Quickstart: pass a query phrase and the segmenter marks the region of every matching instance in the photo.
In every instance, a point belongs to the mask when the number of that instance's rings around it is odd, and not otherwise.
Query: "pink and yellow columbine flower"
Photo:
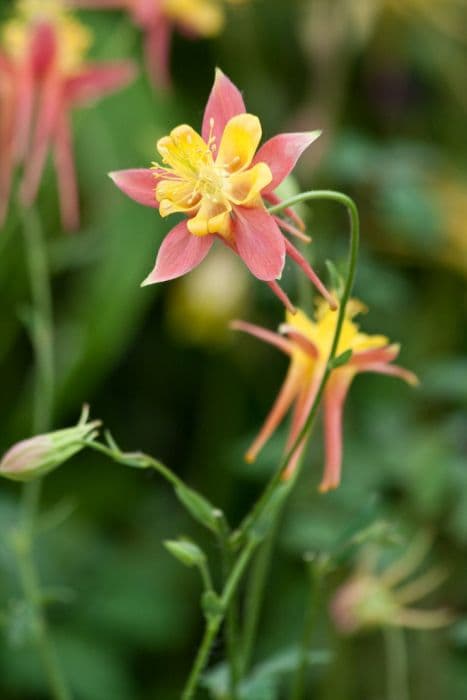
[[[85,63],[85,54],[91,42],[90,32],[66,10],[60,0],[20,0],[14,17],[0,29],[0,90],[2,97],[0,120],[0,144],[2,152],[2,165],[0,169],[0,217],[5,215],[14,165],[23,165],[23,177],[20,190],[22,202],[29,206],[36,197],[49,149],[53,151],[59,187],[62,218],[64,226],[71,229],[79,226],[78,198],[69,120],[69,110],[126,85],[134,76],[134,66],[128,61],[97,65]]]
[[[281,276],[287,254],[301,267],[334,308],[336,304],[305,259],[280,230],[303,237],[302,223],[291,210],[285,211],[291,222],[269,214],[264,201],[278,202],[274,191],[290,172],[301,154],[318,136],[319,132],[281,134],[270,139],[257,151],[262,133],[259,117],[247,113],[240,92],[219,69],[204,114],[201,136],[189,125],[180,125],[156,143],[162,162],[149,169],[134,169],[110,173],[114,182],[124,193],[141,204],[158,209],[162,217],[182,212],[186,218],[172,229],[161,245],[154,269],[143,284],[161,282],[181,276],[197,266],[208,253],[215,239],[219,239],[241,257],[254,276],[266,282],[289,308],[294,308],[276,281]]]
[[[194,36],[210,38],[220,33],[225,25],[225,4],[239,4],[246,0],[68,0],[75,7],[102,9],[122,9],[127,11],[135,24],[141,29],[144,35],[144,43],[146,62],[148,72],[154,85],[165,88],[170,82],[169,66],[170,44],[172,33],[175,27],[179,29],[189,36]]]
[[[412,606],[435,590],[446,579],[446,572],[440,568],[433,568],[417,576],[413,576],[422,563],[428,551],[430,539],[422,534],[412,542],[402,557],[383,569],[378,566],[378,552],[372,547],[365,549],[355,572],[339,588],[331,601],[330,610],[336,626],[342,634],[351,634],[363,629],[391,626],[425,630],[446,626],[454,620],[452,613],[446,609],[428,610]]]
[[[247,461],[254,461],[259,452],[281,422],[290,407],[294,404],[291,427],[285,450],[291,449],[304,426],[324,375],[336,328],[337,314],[331,310],[326,302],[322,301],[313,320],[300,310],[294,315],[287,312],[286,322],[279,327],[279,334],[242,321],[235,321],[230,325],[235,329],[245,331],[275,346],[289,356],[290,364],[285,381],[259,434],[246,454]],[[337,357],[350,350],[352,354],[344,365],[332,369],[325,388],[323,401],[324,409],[325,450],[326,456],[324,474],[319,488],[322,493],[335,488],[340,484],[342,457],[342,418],[345,399],[353,379],[359,372],[373,372],[396,376],[413,385],[417,384],[417,377],[407,370],[392,364],[399,352],[399,346],[388,341],[384,336],[363,334],[353,319],[355,315],[364,310],[364,306],[355,299],[348,303],[337,352]],[[293,475],[304,446],[303,442],[293,455],[283,476],[286,479]]]

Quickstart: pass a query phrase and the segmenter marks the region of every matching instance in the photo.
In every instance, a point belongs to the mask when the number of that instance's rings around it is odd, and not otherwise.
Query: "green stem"
[[[309,654],[315,623],[315,614],[319,604],[320,582],[320,574],[316,566],[314,561],[308,561],[307,564],[310,584],[309,589],[308,601],[299,653],[299,660],[292,683],[290,700],[303,700],[305,697],[306,673],[309,665]]]
[[[229,678],[230,692],[232,700],[237,700],[238,694],[238,684],[241,674],[238,625],[238,603],[235,593],[227,607],[226,615],[225,634],[225,640],[227,651],[229,666]],[[234,562],[233,553],[230,546],[229,533],[229,528],[224,518],[220,524],[218,540],[221,549],[224,584],[228,581]]]
[[[36,365],[35,370],[35,382],[33,420],[33,434],[46,433],[51,428],[54,393],[54,363],[52,299],[49,270],[45,243],[39,217],[34,209],[22,209],[22,221],[32,301],[32,315],[30,329]],[[48,681],[51,697],[57,700],[70,700],[71,696],[61,670],[51,638],[43,608],[40,581],[36,570],[33,553],[34,530],[40,501],[41,481],[37,479],[24,484],[22,495],[22,510],[20,531],[15,537],[15,549],[20,580],[24,595],[33,613],[33,627],[36,646]]]
[[[384,629],[384,636],[387,670],[387,700],[410,700],[408,677],[407,653],[403,630],[395,627],[388,627]]]
[[[40,582],[36,571],[32,549],[32,543],[28,533],[24,529],[16,533],[14,542],[20,580],[24,595],[32,612],[32,627],[35,641],[40,659],[47,678],[51,698],[55,700],[71,700],[71,696],[60,668],[54,646],[51,640],[46,619],[43,613],[43,606]]]
[[[245,546],[238,558],[225,585],[219,602],[220,612],[208,621],[205,630],[200,646],[191,671],[182,695],[182,700],[192,700],[198,685],[200,677],[206,665],[211,649],[225,616],[227,610],[231,602],[254,550],[258,544],[256,540],[252,539]]]
[[[245,622],[242,647],[243,651],[242,658],[242,672],[244,675],[248,672],[252,657],[261,611],[265,586],[276,539],[279,517],[277,517],[260,548],[253,565],[247,592],[245,607]]]
[[[282,475],[296,451],[307,437],[312,426],[328,379],[332,369],[332,362],[335,358],[345,317],[346,307],[351,295],[355,277],[359,242],[359,217],[357,208],[352,199],[343,193],[326,190],[302,193],[286,200],[272,207],[267,211],[274,213],[304,201],[320,199],[335,201],[345,206],[349,214],[351,226],[351,236],[347,275],[342,297],[339,304],[338,314],[334,336],[326,367],[313,405],[301,431],[291,448],[286,454],[278,468],[253,508],[250,514],[246,517],[233,537],[233,542],[236,546],[241,543],[246,534],[257,522],[271,501],[273,495],[282,483],[284,499],[296,479],[292,479],[284,485],[282,481]],[[300,470],[296,470],[295,477]]]
[[[231,545],[242,548],[224,590],[229,592],[229,600],[234,593],[251,558],[264,533],[260,530],[257,534],[254,530],[264,513],[270,508],[272,523],[280,511],[280,507],[296,481],[299,471],[299,466],[293,476],[288,482],[282,482],[282,475],[297,449],[306,438],[313,423],[329,376],[332,370],[332,363],[336,355],[345,316],[346,307],[351,294],[355,278],[359,240],[359,217],[357,207],[351,198],[342,193],[325,190],[302,193],[290,198],[268,209],[271,213],[275,213],[300,202],[319,199],[330,200],[344,205],[348,211],[351,225],[350,246],[347,275],[342,297],[340,301],[335,332],[325,371],[312,407],[303,428],[294,444],[285,456],[276,472],[266,487],[249,515],[245,518],[240,527],[231,539]],[[212,644],[225,615],[225,608],[222,608],[223,612],[215,622],[208,624],[185,689],[182,700],[191,700],[198,684],[199,678],[206,664]],[[272,525],[268,522],[268,529]]]
[[[45,432],[50,429],[52,418],[54,385],[53,319],[49,269],[46,250],[39,218],[36,211],[31,208],[22,212],[25,245],[32,300],[31,335],[36,364],[35,381],[33,423],[34,432],[39,433]]]

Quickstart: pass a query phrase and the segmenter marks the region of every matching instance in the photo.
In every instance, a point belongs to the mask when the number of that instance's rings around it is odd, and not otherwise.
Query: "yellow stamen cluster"
[[[286,327],[292,327],[310,341],[317,348],[318,361],[326,361],[331,348],[335,332],[338,315],[335,311],[331,309],[326,301],[320,300],[317,305],[314,319],[310,319],[304,312],[299,309],[295,315],[286,312]],[[348,302],[346,313],[346,317],[343,324],[337,351],[337,356],[349,350],[353,352],[360,352],[387,346],[389,341],[384,335],[370,335],[360,332],[359,327],[353,320],[355,316],[367,310],[365,306],[355,298]],[[294,351],[294,358],[301,362],[315,362],[298,345]]]
[[[92,41],[91,32],[68,12],[64,6],[62,0],[19,0],[14,17],[5,24],[2,33],[2,43],[8,55],[15,59],[22,59],[26,54],[29,47],[32,28],[42,22],[52,25],[55,31],[58,53],[58,65],[61,72],[67,74],[74,72],[83,63],[84,57]]]
[[[158,141],[157,148],[162,158],[163,164],[154,163],[153,168],[158,181],[155,192],[161,216],[165,217],[173,213],[181,212],[189,215],[188,226],[191,233],[199,236],[216,233],[228,237],[230,233],[230,215],[234,205],[253,206],[261,203],[260,192],[273,179],[269,167],[263,163],[251,164],[261,136],[261,127],[257,117],[247,114],[234,116],[227,124],[218,149],[212,134],[214,126],[211,122],[211,133],[207,142],[187,124],[176,128],[167,136]]]

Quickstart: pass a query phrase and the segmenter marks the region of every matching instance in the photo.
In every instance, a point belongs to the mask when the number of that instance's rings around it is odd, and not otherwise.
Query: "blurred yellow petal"
[[[224,10],[220,4],[211,0],[164,0],[163,5],[166,15],[175,21],[187,28],[202,36],[214,36],[220,32],[224,25]]]

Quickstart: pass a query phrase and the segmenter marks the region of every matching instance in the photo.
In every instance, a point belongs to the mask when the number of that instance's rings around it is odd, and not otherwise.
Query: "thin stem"
[[[237,589],[239,583],[248,564],[252,554],[258,543],[254,538],[248,542],[239,556],[232,570],[219,601],[220,605],[220,613],[208,620],[200,646],[187,682],[182,695],[182,700],[192,700],[198,685],[200,677],[206,665],[210,652],[212,646],[222,623],[229,605]]]
[[[290,697],[290,700],[304,700],[305,696],[306,674],[309,664],[309,653],[315,625],[315,617],[319,602],[321,575],[314,561],[308,561],[307,566],[309,578],[309,586],[308,603],[306,611],[299,653],[299,661],[293,678]]]
[[[33,428],[36,433],[45,432],[51,428],[54,391],[54,364],[52,299],[48,261],[39,218],[35,210],[31,208],[23,211],[23,228],[32,300],[32,317],[30,321],[31,335],[36,364],[35,377]]]
[[[336,355],[345,316],[346,307],[351,294],[355,277],[359,240],[359,217],[357,207],[351,198],[342,193],[324,190],[308,192],[292,197],[268,209],[272,214],[303,201],[321,199],[335,201],[345,206],[349,212],[351,227],[351,236],[347,275],[343,293],[340,301],[335,332],[325,371],[312,407],[303,428],[295,442],[282,461],[277,471],[268,484],[249,515],[245,518],[240,527],[231,539],[232,545],[242,548],[224,589],[223,600],[227,594],[227,605],[234,593],[255,550],[265,533],[261,527],[256,534],[254,528],[259,526],[261,516],[270,508],[272,523],[280,511],[281,506],[296,481],[299,471],[299,465],[292,478],[286,482],[282,481],[282,475],[297,449],[306,438],[315,418],[327,381],[332,369],[332,363]],[[206,664],[212,644],[225,615],[226,608],[222,607],[218,618],[209,622],[182,698],[182,700],[191,700],[198,684],[199,678]],[[266,533],[271,525],[268,521]]]
[[[273,551],[275,545],[279,516],[274,521],[270,531],[261,545],[260,549],[256,556],[250,577],[245,606],[245,625],[243,633],[242,653],[242,673],[245,674],[248,672],[252,657],[262,607],[264,591]]]
[[[351,294],[355,278],[359,241],[359,217],[357,208],[352,199],[343,193],[326,190],[319,190],[302,193],[290,198],[268,209],[271,214],[304,201],[320,199],[336,201],[346,207],[349,214],[351,226],[351,236],[347,275],[342,297],[339,304],[338,314],[334,336],[326,367],[313,405],[302,429],[296,440],[284,457],[278,469],[273,476],[253,508],[250,514],[246,517],[233,537],[234,544],[240,544],[245,535],[257,522],[269,504],[273,495],[281,484],[282,480],[282,475],[296,451],[307,437],[312,426],[329,376],[332,370],[332,362],[335,358],[345,317],[346,307]],[[292,486],[298,472],[298,468],[295,477],[285,484],[283,491],[284,498],[290,489],[287,484]]]
[[[225,634],[225,640],[229,665],[229,678],[230,692],[232,700],[237,700],[238,690],[238,684],[241,674],[238,623],[238,602],[235,593],[227,607],[226,615]],[[234,562],[233,553],[230,546],[229,534],[230,534],[228,525],[224,517],[220,524],[218,540],[221,549],[224,584],[228,581]]]
[[[184,482],[166,466],[151,456],[141,452],[129,453],[121,452],[109,446],[107,446],[93,440],[85,441],[86,446],[109,457],[116,462],[128,466],[139,468],[152,468],[156,471],[175,488],[184,487]]]
[[[42,608],[42,599],[41,588],[34,562],[31,539],[26,531],[20,531],[16,533],[14,542],[20,580],[24,595],[33,614],[32,623],[33,632],[39,656],[46,674],[51,698],[55,700],[72,700],[58,661],[54,646],[51,641],[47,624]]]
[[[54,393],[54,362],[52,298],[48,262],[41,224],[36,211],[32,208],[21,210],[26,254],[32,301],[32,317],[30,321],[30,330],[36,365],[35,372],[34,406],[33,415],[33,432],[37,434],[46,432],[51,428]],[[56,700],[70,700],[71,696],[60,667],[50,635],[46,618],[43,611],[41,587],[33,556],[33,542],[41,491],[41,481],[37,479],[24,484],[22,495],[22,509],[20,531],[16,534],[14,543],[20,581],[25,598],[29,604],[33,615],[33,627],[36,646],[46,675],[51,695]]]
[[[388,627],[384,629],[384,636],[387,670],[387,700],[410,700],[408,673],[407,652],[403,630],[396,627]]]

